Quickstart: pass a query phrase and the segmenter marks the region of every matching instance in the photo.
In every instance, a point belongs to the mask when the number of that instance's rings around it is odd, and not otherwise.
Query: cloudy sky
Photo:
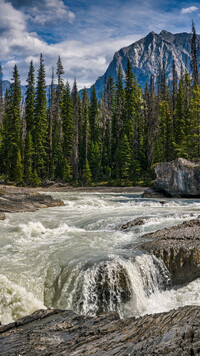
[[[191,31],[191,22],[193,18],[198,34],[200,29],[200,2],[169,0],[54,0],[0,0],[0,60],[3,66],[4,79],[11,79],[13,67],[17,63],[20,72],[22,84],[25,84],[29,63],[33,60],[35,68],[38,69],[39,54],[43,52],[47,77],[47,83],[50,79],[52,66],[56,66],[57,57],[60,53],[65,71],[64,78],[72,82],[76,76],[79,88],[93,84],[98,77],[104,73],[114,54],[118,50],[145,36],[151,31],[158,33],[164,29],[174,33]]]

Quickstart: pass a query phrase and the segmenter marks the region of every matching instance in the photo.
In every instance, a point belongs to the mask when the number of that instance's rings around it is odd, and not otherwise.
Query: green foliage
[[[32,137],[30,131],[28,131],[26,135],[25,145],[24,160],[24,179],[27,185],[32,185],[33,175],[32,171],[33,169],[33,148]]]
[[[45,73],[44,62],[42,54],[40,56],[40,65],[38,71],[37,85],[36,90],[36,94],[34,122],[34,128],[32,132],[33,145],[34,151],[34,168],[36,171],[38,176],[42,178],[42,179],[46,177],[48,172],[47,169],[48,152],[47,147],[48,147],[47,140],[48,136],[47,115],[47,107],[46,90]]]
[[[63,165],[63,172],[62,177],[63,181],[69,183],[71,182],[73,177],[72,172],[72,168],[70,164],[67,160],[68,159],[64,158]]]
[[[154,87],[154,77],[152,76],[143,93],[137,82],[133,72],[130,60],[128,60],[124,79],[122,69],[119,64],[116,83],[112,77],[105,78],[104,90],[98,103],[95,86],[92,87],[90,101],[86,87],[82,93],[82,99],[80,99],[75,79],[72,94],[68,81],[65,87],[62,78],[64,71],[60,56],[58,56],[56,73],[58,82],[54,86],[54,71],[52,71],[52,78],[48,105],[47,106],[44,60],[41,54],[35,93],[34,68],[31,61],[27,81],[27,87],[25,103],[25,108],[22,108],[19,75],[16,65],[14,69],[11,87],[2,102],[1,79],[1,65],[0,69],[0,175],[18,184],[25,184],[35,186],[41,185],[41,181],[47,177],[77,185],[107,184],[120,185],[147,184],[153,180],[153,165],[158,162],[170,161],[177,157],[185,157],[191,159],[200,159],[200,91],[198,75],[197,36],[193,25],[192,34],[191,52],[192,58],[192,79],[186,70],[181,69],[181,77],[178,83],[175,61],[172,70],[173,84],[171,88],[166,82],[165,64],[159,66],[159,71],[157,81],[158,94]]]
[[[36,170],[33,171],[32,182],[32,186],[35,187],[41,186],[41,179],[39,178]]]
[[[98,142],[95,143],[94,144],[92,140],[89,149],[89,155],[88,159],[90,168],[91,169],[92,177],[93,181],[97,181],[98,180],[100,176],[101,164],[101,157],[100,146]]]
[[[22,163],[20,150],[19,149],[17,153],[16,164],[14,168],[14,172],[13,177],[15,182],[19,185],[21,185],[23,182],[23,167]]]
[[[89,165],[87,158],[85,164],[85,166],[84,164],[82,175],[82,180],[84,185],[89,186],[91,184],[92,180],[92,175]]]

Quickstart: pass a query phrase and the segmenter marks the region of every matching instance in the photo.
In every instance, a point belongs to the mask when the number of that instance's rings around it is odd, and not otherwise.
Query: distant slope
[[[185,69],[185,67],[189,68],[190,58],[190,41],[191,35],[187,33],[183,33],[173,34],[164,30],[158,34],[151,32],[145,37],[127,47],[121,49],[115,53],[113,58],[104,75],[98,78],[95,84],[98,97],[99,97],[104,88],[104,78],[111,76],[116,80],[117,76],[117,71],[119,64],[121,64],[124,77],[128,58],[130,59],[132,66],[133,72],[136,76],[138,82],[143,89],[147,81],[149,83],[151,73],[156,77],[158,73],[159,61],[161,65],[165,62],[167,79],[171,80],[172,64],[173,60],[175,60],[178,76],[180,76],[181,64]],[[92,91],[90,87],[89,92]]]

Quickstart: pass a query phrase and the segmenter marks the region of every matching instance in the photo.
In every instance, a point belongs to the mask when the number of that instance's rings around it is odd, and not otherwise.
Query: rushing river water
[[[6,220],[0,222],[0,319],[2,323],[6,323],[28,314],[40,308],[50,307],[66,309],[71,309],[78,313],[89,315],[95,315],[106,310],[117,310],[121,317],[137,316],[149,313],[165,311],[188,304],[200,304],[200,280],[195,281],[183,287],[170,289],[170,275],[162,262],[138,249],[138,243],[145,240],[141,236],[149,232],[174,225],[198,216],[200,211],[200,200],[166,200],[165,204],[156,199],[142,199],[140,194],[90,193],[71,192],[69,193],[52,193],[53,197],[63,199],[66,206],[45,209],[32,213],[7,214]],[[145,219],[145,224],[126,231],[117,230],[118,226],[140,216]]]

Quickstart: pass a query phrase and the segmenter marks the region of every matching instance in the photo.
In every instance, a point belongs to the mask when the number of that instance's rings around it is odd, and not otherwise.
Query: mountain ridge
[[[172,80],[172,64],[174,59],[178,76],[180,78],[181,66],[189,71],[190,53],[190,44],[191,34],[186,32],[178,33],[174,34],[165,30],[163,30],[158,34],[153,31],[149,32],[146,37],[144,37],[128,46],[122,48],[114,54],[113,58],[104,74],[96,80],[94,84],[97,92],[97,96],[100,97],[101,93],[104,89],[105,75],[108,79],[111,75],[116,82],[117,76],[118,65],[121,64],[123,76],[125,79],[125,72],[128,59],[130,59],[133,71],[140,86],[144,89],[146,82],[149,83],[151,74],[156,78],[160,61],[161,67],[165,62],[167,80]],[[89,88],[89,93],[91,92],[91,88]],[[198,37],[200,39],[199,34]]]

